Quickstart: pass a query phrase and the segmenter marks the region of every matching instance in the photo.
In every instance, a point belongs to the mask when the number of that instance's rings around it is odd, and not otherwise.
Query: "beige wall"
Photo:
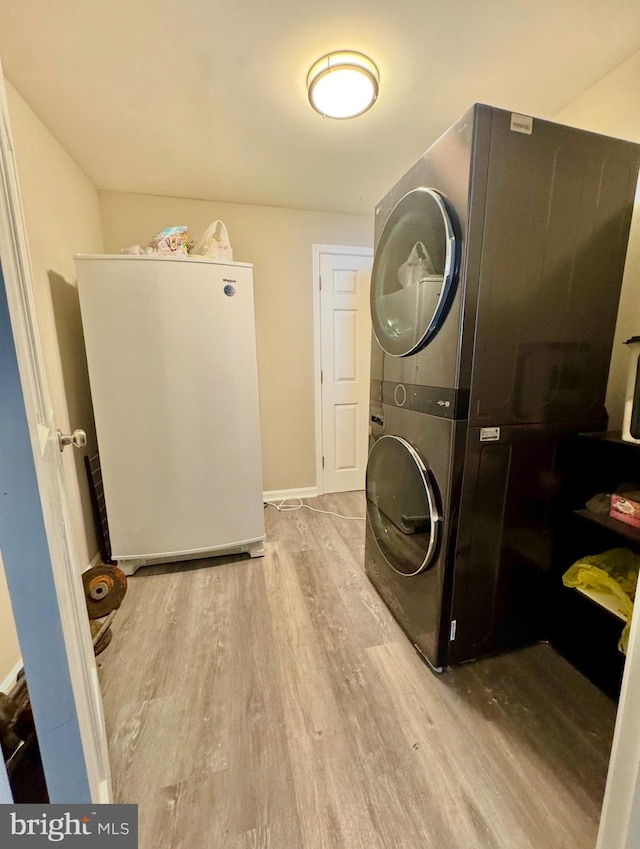
[[[554,119],[566,124],[634,141],[640,143],[640,51],[564,108]],[[637,192],[617,323],[607,394],[607,407],[610,417],[609,427],[613,430],[621,430],[627,369],[629,361],[629,353],[623,342],[631,336],[640,334],[640,191]]]
[[[216,217],[222,219],[228,227],[236,261],[253,262],[260,393],[264,486],[267,491],[313,487],[316,483],[314,414],[312,244],[371,246],[373,238],[373,217],[316,213],[286,209],[121,193],[99,192],[106,252],[117,252],[132,244],[146,244],[156,231],[169,225],[188,225],[190,234],[197,237]]]
[[[2,690],[2,684],[5,680],[15,669],[21,658],[21,654],[11,606],[1,553],[0,554],[0,690]]]
[[[73,255],[77,252],[101,252],[103,248],[98,196],[94,186],[36,116],[15,89],[5,81],[31,257],[37,311],[44,356],[58,426],[65,432],[80,427],[86,430],[89,438],[88,450],[95,450],[95,436],[80,317]],[[97,550],[87,486],[81,451],[68,449],[63,456],[66,486],[73,530],[81,569],[89,565]]]

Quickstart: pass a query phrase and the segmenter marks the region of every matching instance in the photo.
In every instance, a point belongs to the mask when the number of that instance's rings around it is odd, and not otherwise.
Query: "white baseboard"
[[[12,691],[16,684],[18,676],[23,667],[23,662],[21,657],[14,667],[0,684],[0,692],[4,693],[7,695]]]
[[[263,500],[266,502],[278,502],[286,499],[295,498],[313,498],[318,496],[318,490],[316,486],[304,488],[263,492]]]
[[[95,555],[90,563],[83,569],[83,573],[96,566],[102,563],[102,558],[99,550]]]

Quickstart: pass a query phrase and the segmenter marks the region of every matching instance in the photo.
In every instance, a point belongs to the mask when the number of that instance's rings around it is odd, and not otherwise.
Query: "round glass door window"
[[[440,518],[430,473],[417,451],[405,440],[396,436],[384,435],[375,442],[369,454],[366,479],[367,517],[379,548],[389,566],[401,575],[414,576],[425,570],[432,564],[437,547],[440,525]]]
[[[405,195],[394,208],[384,228],[375,253],[371,287],[371,311],[374,333],[383,350],[391,356],[401,357],[413,354],[430,341],[444,319],[452,294],[457,261],[457,246],[454,228],[442,197],[434,189],[418,188]]]

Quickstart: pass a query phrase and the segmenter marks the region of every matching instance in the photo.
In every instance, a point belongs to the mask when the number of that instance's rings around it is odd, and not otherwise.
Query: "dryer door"
[[[410,443],[398,436],[386,435],[379,438],[374,444],[369,455],[366,480],[367,518],[378,546],[385,560],[394,571],[405,576],[415,576],[427,569],[434,562],[440,531],[440,517],[434,482],[424,461]]]
[[[431,188],[417,188],[407,194],[396,204],[385,225],[376,249],[372,273],[371,290],[371,310],[374,333],[380,345],[387,354],[396,357],[411,355],[427,344],[436,333],[444,319],[453,292],[458,256],[457,242],[451,218],[441,195]]]

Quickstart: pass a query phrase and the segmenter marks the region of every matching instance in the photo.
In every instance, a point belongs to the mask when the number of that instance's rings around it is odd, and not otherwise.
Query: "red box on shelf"
[[[614,493],[611,498],[611,505],[609,515],[612,518],[634,527],[640,528],[640,493],[634,492],[623,495]]]

